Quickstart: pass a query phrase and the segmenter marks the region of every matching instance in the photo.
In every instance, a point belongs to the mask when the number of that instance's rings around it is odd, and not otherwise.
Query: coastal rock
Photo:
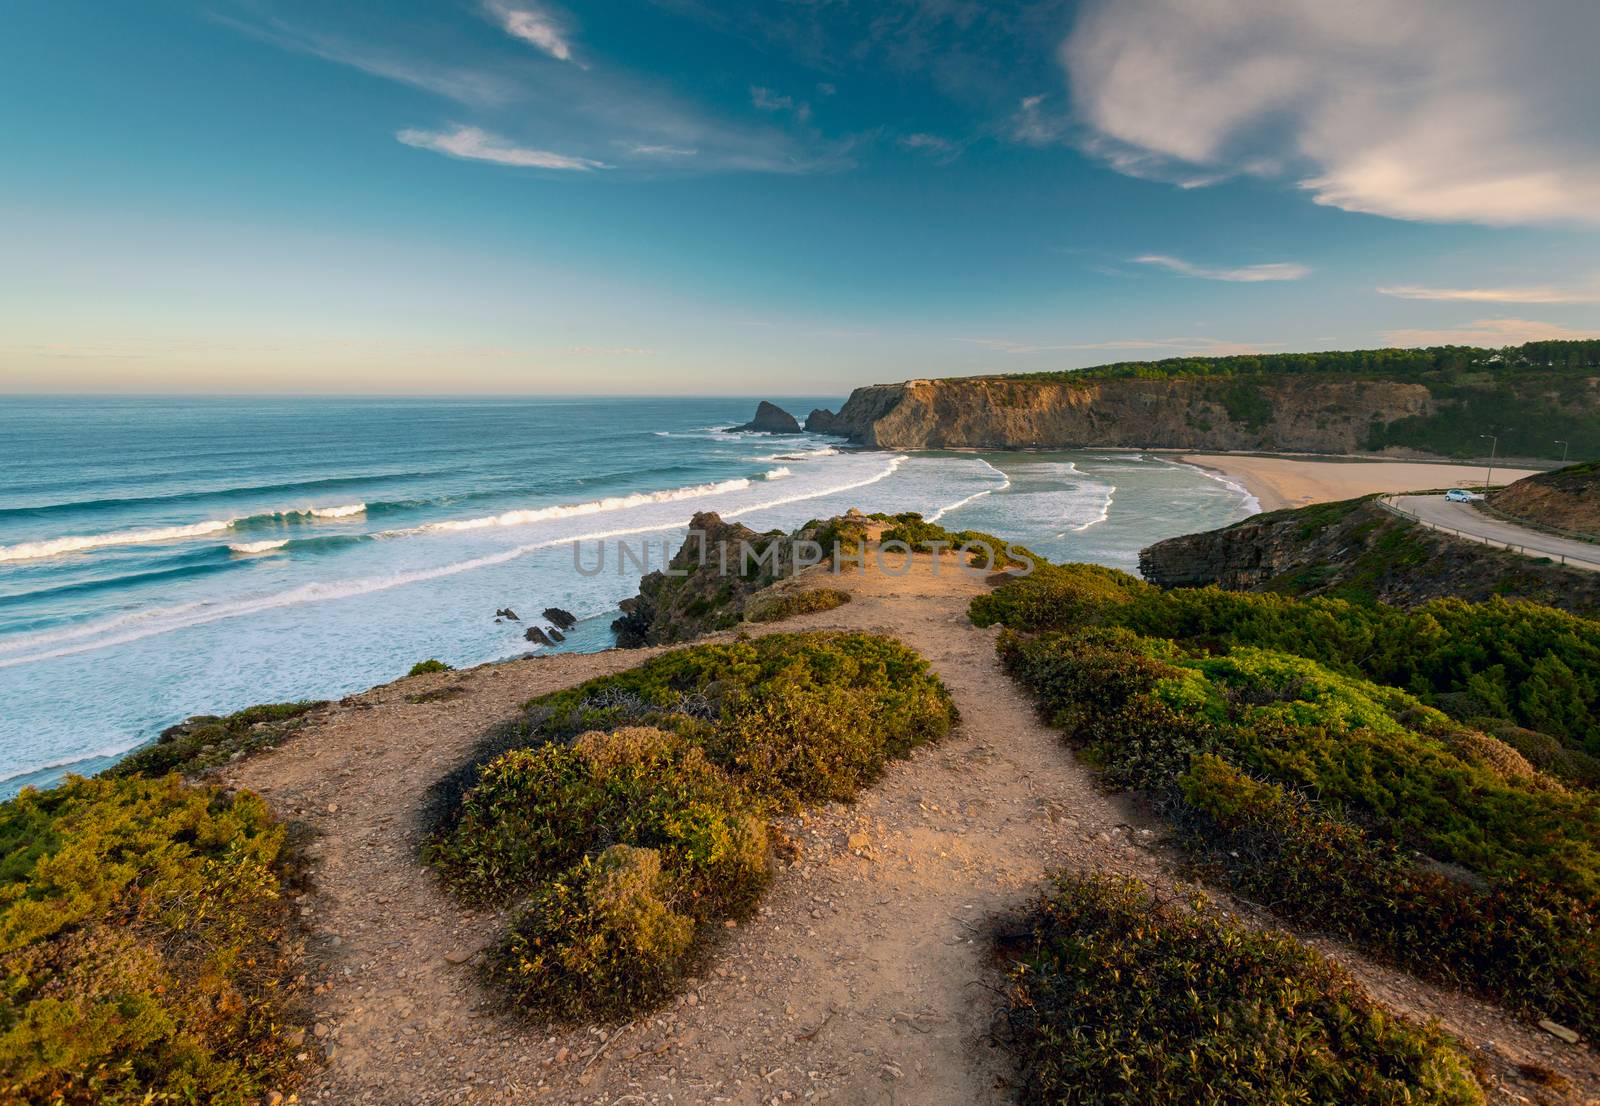
[[[497,617],[512,621],[520,621],[519,616],[510,607],[498,609],[495,613]]]
[[[541,615],[561,630],[569,630],[577,621],[576,616],[561,608],[552,607],[544,610]]]
[[[536,626],[529,626],[525,632],[525,640],[543,645],[552,645],[556,642],[548,635],[544,629]]]
[[[750,422],[730,429],[734,431],[782,434],[791,434],[800,433],[802,429],[797,420],[788,412],[767,401],[761,401],[758,405],[755,416]]]
[[[1256,515],[1226,528],[1163,540],[1140,551],[1140,571],[1148,581],[1164,587],[1201,587],[1213,584],[1228,590],[1284,592],[1303,596],[1328,595],[1369,598],[1407,607],[1450,595],[1481,603],[1495,596],[1528,599],[1592,618],[1600,609],[1600,575],[1533,559],[1440,533],[1386,512],[1369,498]]]
[[[849,425],[842,422],[839,416],[829,409],[813,409],[807,417],[804,425],[806,432],[845,436],[849,436],[851,431]]]
[[[558,643],[565,640],[565,635],[558,629],[552,627],[545,630],[546,636],[554,642]]]

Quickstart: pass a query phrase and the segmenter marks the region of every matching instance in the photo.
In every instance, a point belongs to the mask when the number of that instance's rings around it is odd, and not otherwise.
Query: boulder
[[[506,608],[498,609],[495,613],[497,617],[512,621],[520,621],[519,616],[511,608],[507,607]]]
[[[561,630],[569,630],[577,621],[576,616],[563,609],[554,607],[545,609],[542,613],[543,617]]]
[[[753,420],[741,426],[730,428],[735,431],[783,434],[796,434],[801,432],[802,428],[796,419],[788,412],[767,401],[760,401]]]
[[[565,640],[565,635],[558,629],[551,627],[546,630],[546,636],[553,641],[558,643]]]
[[[552,645],[556,643],[542,628],[535,626],[529,626],[525,632],[525,639],[531,642],[543,645]]]

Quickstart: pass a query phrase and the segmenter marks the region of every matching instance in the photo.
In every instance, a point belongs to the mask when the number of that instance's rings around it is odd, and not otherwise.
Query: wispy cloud
[[[751,86],[751,104],[759,110],[773,113],[786,112],[793,114],[795,118],[801,122],[809,121],[812,110],[810,105],[791,96],[778,94],[769,88],[758,86]]]
[[[1548,286],[1488,288],[1441,288],[1410,285],[1378,287],[1378,293],[1403,299],[1432,301],[1540,304],[1573,304],[1600,303],[1600,286],[1586,289],[1566,289]]]
[[[918,132],[901,136],[896,143],[903,149],[922,154],[938,162],[949,162],[960,156],[963,145],[939,135],[925,132]]]
[[[549,56],[558,60],[572,62],[574,58],[568,31],[560,20],[549,11],[530,3],[512,4],[502,0],[489,0],[485,8],[508,34],[532,45]]]
[[[494,73],[422,59],[400,52],[294,26],[276,19],[253,22],[215,14],[217,21],[240,32],[290,51],[351,67],[373,76],[411,86],[467,104],[480,105],[498,105],[515,98],[518,92],[517,83]]]
[[[1150,254],[1129,259],[1136,263],[1154,266],[1188,277],[1226,282],[1249,283],[1301,280],[1311,272],[1310,267],[1297,263],[1279,263],[1259,264],[1228,268],[1203,266],[1169,255]]]
[[[1388,345],[1400,347],[1451,345],[1465,345],[1495,347],[1520,344],[1531,341],[1589,339],[1600,335],[1600,329],[1574,329],[1552,323],[1512,318],[1480,319],[1455,329],[1405,329],[1390,331],[1384,337]]]
[[[638,156],[654,158],[683,158],[695,156],[699,151],[694,148],[662,144],[635,144],[630,147],[630,152]]]
[[[1595,5],[1585,0],[1548,0],[1529,6],[1494,0],[1367,0],[1333,10],[1322,0],[1086,0],[1059,56],[1071,84],[1077,122],[1098,139],[1088,147],[1119,170],[1143,176],[1244,173],[1293,179],[1319,204],[1394,218],[1507,225],[1558,222],[1600,223],[1600,144],[1596,143],[1592,105],[1600,95],[1600,73],[1586,57],[1599,29]]]
[[[398,132],[395,137],[404,144],[466,160],[484,161],[507,166],[572,171],[585,171],[609,167],[600,161],[521,146],[472,126],[459,126],[449,131],[431,131],[408,129]]]

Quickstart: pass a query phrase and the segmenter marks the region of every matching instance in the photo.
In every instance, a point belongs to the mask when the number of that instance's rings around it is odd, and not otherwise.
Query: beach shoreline
[[[1486,465],[1443,461],[1369,459],[1353,457],[1297,458],[1271,455],[1187,452],[1174,455],[1175,461],[1216,473],[1238,483],[1257,499],[1264,513],[1380,493],[1395,493],[1465,485],[1482,486],[1487,472]],[[1495,467],[1494,483],[1499,486],[1543,470]]]

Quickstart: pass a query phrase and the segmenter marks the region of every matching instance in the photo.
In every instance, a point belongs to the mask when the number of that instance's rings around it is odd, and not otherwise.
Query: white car
[[[1477,493],[1473,493],[1463,489],[1451,489],[1446,492],[1445,498],[1450,501],[1455,502],[1472,502],[1484,499],[1483,495]]]

